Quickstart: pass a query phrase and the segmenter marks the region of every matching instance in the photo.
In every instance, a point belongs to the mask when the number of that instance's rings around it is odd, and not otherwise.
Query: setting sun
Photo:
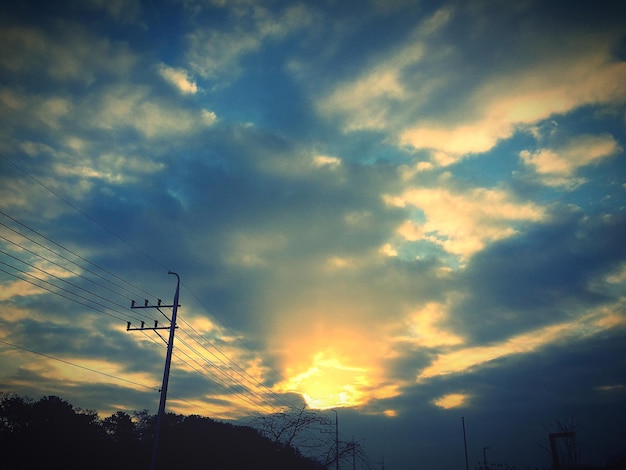
[[[363,403],[365,396],[363,389],[368,386],[367,369],[345,365],[338,359],[329,357],[324,353],[319,353],[313,357],[311,366],[305,371],[293,376],[283,383],[280,389],[284,391],[296,392],[302,395],[309,407],[317,409],[326,409],[345,406],[357,406]]]

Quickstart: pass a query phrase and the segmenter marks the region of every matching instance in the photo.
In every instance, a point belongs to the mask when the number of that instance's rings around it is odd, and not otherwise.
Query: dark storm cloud
[[[523,234],[495,244],[474,257],[463,274],[461,282],[469,296],[458,309],[458,319],[463,322],[461,328],[478,340],[493,339],[521,330],[530,329],[557,322],[579,315],[581,308],[590,308],[617,300],[611,294],[598,286],[602,276],[614,271],[623,261],[626,254],[621,238],[626,228],[626,222],[622,216],[591,218],[579,212],[574,212],[527,231]]]

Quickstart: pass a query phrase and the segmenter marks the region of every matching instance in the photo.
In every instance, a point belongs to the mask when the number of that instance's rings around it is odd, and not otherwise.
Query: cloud
[[[623,352],[624,320],[623,118],[624,96],[621,23],[597,20],[606,10],[553,7],[543,3],[456,2],[453,6],[401,0],[364,2],[358,13],[347,2],[303,3],[228,0],[170,2],[165,10],[154,5],[95,1],[86,6],[70,2],[28,19],[23,6],[5,8],[15,15],[0,35],[0,150],[1,208],[47,236],[124,279],[125,294],[77,266],[72,275],[3,241],[3,250],[48,271],[40,278],[61,283],[50,274],[103,295],[112,317],[3,274],[1,337],[20,345],[157,387],[162,373],[163,346],[158,337],[124,331],[127,317],[137,324],[143,317],[128,309],[129,299],[172,295],[168,266],[181,273],[184,285],[171,381],[172,411],[229,416],[272,410],[285,399],[322,408],[341,405],[341,427],[358,438],[372,425],[373,455],[389,456],[389,466],[403,468],[415,459],[415,445],[403,438],[423,431],[430,436],[419,457],[432,468],[453,468],[456,455],[446,451],[451,420],[463,408],[485,427],[470,430],[477,439],[503,449],[507,438],[522,449],[521,430],[499,434],[513,419],[526,430],[569,408],[606,417],[623,408],[623,389],[615,360]],[[99,377],[90,384],[64,366],[14,351],[2,361],[3,383],[26,393],[55,392],[79,405],[102,410],[155,408],[154,394]],[[34,246],[3,229],[0,234],[29,248]]]
[[[313,162],[315,166],[320,167],[327,166],[332,167],[336,167],[341,165],[341,159],[337,157],[328,156],[322,155],[318,155],[313,158]]]
[[[586,314],[572,321],[554,324],[514,336],[495,344],[458,349],[452,352],[439,354],[435,360],[418,374],[417,381],[423,381],[437,376],[470,372],[479,367],[483,367],[504,357],[532,353],[548,346],[557,345],[562,347],[573,341],[578,341],[610,329],[626,327],[626,316],[624,312],[624,304],[621,302],[614,305],[601,308]]]
[[[119,84],[104,89],[100,94],[90,97],[89,101],[93,102],[90,114],[84,122],[88,123],[90,127],[104,129],[112,131],[123,131],[130,128],[136,130],[145,138],[161,140],[178,136],[191,134],[207,127],[215,122],[214,116],[205,110],[198,111],[189,109],[160,97],[152,95],[150,87],[144,85],[134,86],[127,84]]]
[[[84,84],[92,84],[97,77],[101,79],[105,76],[118,77],[127,75],[138,61],[137,56],[130,52],[124,43],[116,43],[105,38],[97,37],[79,24],[68,22],[56,22],[50,32],[33,28],[17,26],[2,29],[0,36],[0,66],[8,70],[13,74],[29,77],[44,75],[52,80],[62,82],[76,82]]]
[[[400,65],[395,63],[377,65],[375,69],[354,80],[340,86],[331,94],[318,103],[318,108],[322,114],[330,115],[335,114],[348,115],[344,128],[347,132],[363,129],[385,129],[389,126],[391,109],[389,102],[402,100],[406,94],[399,81]],[[396,58],[392,61],[404,62],[411,59],[416,60],[420,55],[419,49],[410,46],[405,53],[409,55],[409,58]]]
[[[488,152],[501,140],[511,137],[514,132],[553,115],[566,113],[585,105],[594,105],[602,103],[623,102],[626,98],[626,89],[621,78],[626,72],[626,64],[614,63],[607,50],[604,54],[590,53],[574,59],[557,61],[553,64],[539,63],[522,71],[514,72],[509,76],[491,78],[479,89],[475,89],[464,107],[475,110],[471,123],[458,123],[451,117],[449,121],[434,125],[426,121],[401,131],[399,143],[419,149],[428,149],[434,152],[434,161],[443,166],[450,165],[465,155]]]
[[[160,75],[168,82],[173,85],[183,94],[195,94],[198,90],[197,84],[192,80],[187,71],[183,69],[170,67],[162,63],[158,70]]]
[[[470,397],[465,394],[454,393],[445,395],[433,400],[433,404],[441,408],[445,409],[449,409],[462,407],[466,405]]]
[[[343,131],[348,132],[362,130],[389,130],[394,128],[399,120],[406,116],[406,108],[415,108],[422,102],[429,86],[421,83],[422,88],[417,90],[414,85],[407,82],[407,70],[418,68],[428,51],[426,38],[447,24],[453,12],[448,8],[442,8],[419,24],[408,36],[404,44],[382,54],[375,60],[370,59],[364,71],[334,86],[332,91],[316,103],[317,110],[324,116],[339,116],[343,122]]]
[[[272,11],[259,5],[249,5],[242,8],[243,5],[217,2],[216,7],[224,9],[228,18],[227,24],[231,28],[225,28],[223,23],[219,28],[200,26],[187,35],[188,50],[185,56],[192,70],[205,79],[229,79],[239,74],[240,69],[239,61],[246,55],[258,50],[266,41],[281,40],[295,31],[306,26],[312,19],[312,14],[305,5],[291,5],[279,12]]]
[[[422,150],[430,152],[432,163],[444,168],[468,156],[488,152],[498,144],[535,123],[555,115],[568,113],[583,106],[622,103],[626,100],[626,87],[622,79],[626,71],[626,64],[615,60],[612,49],[618,37],[614,30],[608,29],[604,35],[582,30],[555,30],[544,24],[537,26],[530,36],[529,25],[515,23],[513,11],[497,11],[502,17],[502,25],[487,25],[477,15],[486,13],[471,8],[445,9],[436,12],[413,30],[405,33],[406,39],[366,62],[361,71],[337,83],[317,101],[316,107],[323,116],[339,118],[343,131],[350,132],[368,130],[383,131],[388,140],[409,151]],[[481,59],[473,48],[488,43],[496,52],[500,50],[493,37],[501,34],[500,27],[517,28],[520,32],[519,43],[510,44],[509,57],[503,58],[505,52],[501,51],[500,62],[479,67]],[[455,28],[473,36],[471,42],[455,32],[456,43],[446,43],[441,40],[440,31],[452,32]],[[522,43],[522,37],[532,36],[528,43]],[[492,70],[497,63],[500,67]]]
[[[522,161],[536,172],[543,183],[552,186],[571,186],[576,183],[570,180],[580,168],[596,163],[600,160],[624,151],[613,136],[608,134],[601,135],[580,135],[573,138],[558,147],[550,149],[540,149],[532,152],[525,150],[519,153]]]
[[[448,253],[454,254],[465,260],[482,249],[489,243],[509,237],[516,233],[515,227],[517,223],[541,221],[545,216],[545,211],[541,206],[528,202],[517,202],[511,193],[497,189],[476,188],[460,193],[440,187],[436,188],[417,188],[405,190],[401,195],[394,197],[387,196],[386,200],[388,204],[400,207],[413,206],[423,212],[426,220],[421,224],[408,219],[398,229],[398,234],[408,241],[427,241],[443,247]]]
[[[406,331],[405,335],[393,339],[396,341],[401,341],[409,343],[414,347],[429,348],[433,348],[445,346],[454,346],[464,343],[464,339],[460,336],[445,330],[442,326],[445,322],[448,316],[446,305],[430,302],[420,309],[409,314],[406,320]]]

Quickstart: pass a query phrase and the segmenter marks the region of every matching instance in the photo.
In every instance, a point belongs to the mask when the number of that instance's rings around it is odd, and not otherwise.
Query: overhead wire
[[[0,343],[13,348],[21,350],[50,359],[84,370],[123,382],[145,388],[152,391],[159,392],[160,390],[154,387],[108,373],[92,368],[88,367],[48,354],[37,351],[0,339]],[[209,410],[198,404],[172,394],[168,394],[173,398],[201,409]],[[213,415],[217,416],[226,422],[229,419],[212,412]]]
[[[228,377],[229,383],[222,379],[218,380],[224,387],[227,392],[233,393],[232,383],[242,386],[237,379],[231,375],[226,373],[220,366],[211,361],[204,355],[196,349],[187,344],[187,346],[198,356],[200,360],[207,361],[211,364],[214,374],[219,373]],[[68,284],[85,292],[106,301],[110,300],[89,290],[70,282],[58,276],[2,250],[0,252],[46,275]],[[0,263],[12,268],[42,283],[47,284],[68,294],[73,295],[86,301],[90,301],[103,308],[107,308],[107,306],[99,302],[93,300],[64,288],[44,279],[38,277],[32,274],[7,263],[0,261]],[[247,386],[243,385],[251,396],[255,396],[255,401],[248,400],[240,391],[236,393],[242,400],[254,407],[259,406],[271,408],[269,402],[263,403],[262,395],[252,390]],[[203,344],[196,339],[189,335],[191,339],[197,342],[205,350],[221,363],[229,370],[234,371],[233,367],[225,362],[225,360],[230,360],[226,354],[213,345],[222,357],[220,357],[210,350]],[[31,250],[20,244],[1,236],[6,241],[11,243],[15,246],[56,265],[57,266],[75,275],[79,274]],[[4,272],[38,287],[42,288],[49,292],[59,294],[52,289],[46,287],[4,270],[1,270]],[[61,295],[61,297],[72,300],[83,306],[87,306],[97,311],[108,314],[108,313],[100,309],[95,308],[75,299],[71,298],[67,295]],[[127,312],[120,311],[115,309],[116,312],[135,320],[140,320],[135,317],[130,317]],[[100,287],[107,287],[89,279],[84,276],[80,277],[91,281]],[[157,307],[157,309],[169,322],[169,318],[165,315],[161,309]],[[78,264],[66,257],[66,261],[76,265],[81,268]],[[236,371],[241,377],[241,378],[250,382],[250,380],[240,373]],[[37,244],[38,242],[29,237],[25,237],[30,241]],[[183,323],[193,328],[186,320],[182,319]],[[114,305],[124,308],[124,306],[113,302]],[[163,342],[167,342],[164,338],[159,335]],[[52,251],[54,254],[59,255],[58,252]],[[191,356],[187,355],[188,359],[192,360]],[[113,318],[121,319],[118,315]],[[49,248],[39,244],[41,246],[49,250]],[[234,361],[230,363],[237,365]],[[56,244],[63,248],[61,244]],[[193,331],[197,334],[197,329]],[[196,369],[197,372],[202,373],[202,372]],[[185,361],[188,366],[190,364]],[[196,364],[199,361],[195,360]],[[116,292],[109,289],[109,291]],[[23,235],[19,232],[16,233]]]
[[[19,349],[25,351],[50,359],[85,370],[111,378],[128,383],[146,388],[155,391],[159,391],[156,388],[127,379],[111,374],[107,373],[91,368],[84,366],[44,353],[40,352],[21,346],[14,344],[4,340],[0,339],[0,343],[2,343],[13,348]]]
[[[26,251],[34,256],[39,258],[44,261],[60,268],[75,276],[79,277],[92,284],[125,299],[132,300],[123,296],[118,292],[103,284],[101,284],[89,278],[78,272],[72,270],[67,267],[36,252],[5,237],[0,234],[0,238],[6,242],[10,243],[22,251]],[[81,268],[81,266],[68,260],[71,263]],[[12,255],[8,254],[6,255],[13,257]],[[141,312],[145,315],[147,314]]]
[[[0,209],[0,214],[11,220],[15,223],[65,251],[71,254],[77,258],[97,268],[116,279],[125,283],[139,291],[150,296],[154,297],[154,295],[147,292],[146,291],[130,282],[123,279],[117,275],[85,258],[66,247],[49,238],[26,224],[19,221],[6,213]],[[0,225],[25,238],[39,246],[53,253],[63,259],[73,264],[78,266],[105,281],[122,289],[131,295],[134,294],[130,290],[87,268],[78,264],[57,252],[16,230],[1,222]]]
[[[253,407],[253,408],[259,406],[259,404],[254,402],[245,395],[244,394],[233,389],[232,385],[228,383],[224,380],[217,377],[211,379],[205,374],[193,366],[183,359],[179,357],[179,361],[180,360],[199,374],[205,378],[213,383],[218,385],[231,395],[235,395]],[[184,350],[179,349],[176,354],[182,354],[201,368],[204,368]]]
[[[0,268],[0,272],[1,271],[13,277],[45,290],[49,292],[93,310],[99,312],[117,319],[121,321],[127,321],[127,319],[122,318],[88,304],[80,301],[56,291],[21,277],[4,269]],[[9,266],[7,263],[1,262],[0,263]]]
[[[52,194],[57,198],[69,206],[77,212],[98,226],[102,229],[122,242],[154,263],[169,272],[169,269],[157,260],[124,239],[112,231],[75,205],[48,186],[43,183],[20,166],[11,159],[3,155],[5,161],[6,161],[23,173],[37,184]]]
[[[102,300],[107,301],[114,305],[123,309],[126,307],[80,286],[58,276],[30,263],[0,249],[0,253],[1,253],[38,271],[56,279],[95,297]],[[63,288],[43,279],[37,277],[32,274],[1,261],[0,263],[13,268],[22,273],[35,278],[36,279],[54,286],[55,287],[85,300],[90,300],[101,307],[109,308],[104,305],[68,290]],[[126,315],[133,319],[141,321],[141,320],[128,314],[118,310],[114,310],[119,313]]]
[[[211,378],[199,370],[184,359],[180,357],[181,354],[198,366],[206,370],[205,367],[198,363],[198,360],[190,356],[190,355],[180,348],[175,348],[173,354],[177,359],[192,369],[197,373],[202,376],[208,381],[218,386],[228,393],[239,396],[242,400],[253,406],[258,406],[258,404],[251,401],[244,395],[232,389],[232,385],[225,380],[218,377]],[[140,330],[143,334],[162,348],[166,349],[166,346],[157,342],[154,338],[147,334],[146,330]],[[156,335],[167,345],[167,340],[161,336],[159,332],[155,330]],[[188,347],[188,345],[178,336],[178,342],[181,342]],[[215,365],[217,371],[220,372],[222,371]]]
[[[206,339],[190,324],[183,318],[180,320],[188,326],[202,341],[192,337],[197,343],[217,360],[225,364],[231,370],[243,380],[265,395],[270,395],[274,397],[276,402],[283,402],[284,406],[289,406],[290,404],[272,390],[261,383],[244,369],[235,361],[230,358],[217,346]],[[206,345],[208,345],[216,351],[218,352],[221,358],[208,349]]]
[[[200,358],[211,365],[213,370],[208,370],[200,364],[199,360],[194,358],[185,351],[179,350],[176,355],[181,354],[199,366],[210,374],[219,373],[228,377],[229,381],[218,378],[211,378],[184,359],[180,358],[178,359],[193,369],[208,380],[221,386],[227,393],[236,395],[253,407],[268,405],[250,400],[244,394],[236,391],[233,387],[233,383],[237,386],[237,381],[231,376],[227,374],[217,365],[210,361],[189,344],[183,339],[179,337],[179,341]],[[4,272],[16,278],[29,283],[52,293],[59,295],[63,298],[71,300],[79,304],[93,309],[97,311],[111,316],[119,320],[125,320],[119,317],[75,299],[29,280],[16,275],[0,268],[0,271]],[[52,286],[65,292],[74,295],[87,301],[92,300],[63,288],[7,263],[0,261],[0,263],[36,280]],[[29,266],[55,278],[62,281],[68,282],[61,278],[27,262],[0,250],[0,252]],[[155,332],[166,345],[168,341],[164,338],[155,330]],[[106,309],[106,306],[98,302],[93,302],[99,306]],[[145,336],[151,338],[145,330],[141,330]],[[124,315],[128,315],[118,310],[117,313]],[[73,287],[81,287],[70,283]],[[248,389],[249,393],[253,395],[255,394]],[[83,290],[91,294],[94,294],[84,289]],[[163,344],[159,345],[164,348]]]
[[[256,357],[262,360],[257,352],[253,350],[244,342],[239,340],[239,336],[228,327],[215,313],[211,311],[199,297],[187,287],[183,284],[186,289],[205,310],[205,311],[219,322],[221,326],[225,328],[235,338],[251,353]],[[287,401],[271,389],[264,385],[259,383],[236,363],[233,360],[233,364],[245,374],[249,376],[253,380],[262,388],[267,391],[275,397],[277,401],[288,407],[293,405]],[[183,319],[183,320],[195,333],[206,341],[200,333]],[[218,347],[210,343],[208,343],[226,358],[230,360]],[[279,377],[281,375],[272,368],[268,366],[265,366]]]
[[[258,381],[219,348],[207,340],[190,324],[182,317],[181,322],[191,329],[201,341],[186,332],[191,340],[195,341],[205,351],[218,361],[223,366],[216,364],[192,346],[190,350],[201,360],[211,364],[215,370],[219,370],[222,375],[226,375],[232,381],[246,390],[250,395],[263,397],[269,395],[274,396],[276,404],[281,402],[288,407],[288,402],[275,392]],[[135,292],[82,265],[75,262],[19,231],[1,222],[0,224],[13,232],[70,263],[132,295],[136,295],[138,291],[152,297],[156,297],[143,289],[83,257],[46,236],[26,224],[21,222],[0,210],[0,213],[15,223],[83,261],[133,288]],[[128,242],[101,224],[96,220],[57,193],[9,159],[4,159],[10,163],[51,193],[79,213],[160,267],[167,269],[163,264]],[[189,288],[184,285],[194,298],[200,303],[207,313],[218,320],[224,328],[231,332],[235,338],[239,338],[224,322],[208,309],[204,304]],[[99,287],[107,289],[107,287],[84,276],[80,276]],[[237,379],[222,370],[222,366],[226,368],[236,374],[240,379]],[[70,298],[73,301],[97,311],[105,312]],[[20,278],[25,281],[56,294],[51,290],[27,280]],[[246,348],[258,358],[258,354],[242,342]],[[76,275],[77,273],[53,262],[56,265]],[[2,269],[2,271],[15,277],[19,277]],[[40,281],[55,285],[44,280],[34,277]],[[109,290],[117,295],[121,295],[110,288]],[[216,350],[219,356],[210,350],[211,348]],[[17,245],[32,253],[28,248]],[[39,254],[42,259],[52,262]],[[275,407],[274,402],[266,401]],[[67,296],[56,293],[62,297],[68,298]],[[14,243],[6,238],[1,237],[9,242]],[[244,385],[242,381],[246,382],[250,385]],[[122,319],[111,314],[117,319]],[[122,314],[128,316],[127,312]],[[91,291],[85,290],[91,294]],[[44,270],[49,275],[51,274]]]

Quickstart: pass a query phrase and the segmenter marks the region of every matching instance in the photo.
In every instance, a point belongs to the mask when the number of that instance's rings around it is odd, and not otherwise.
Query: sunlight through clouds
[[[466,406],[470,396],[463,394],[448,394],[433,400],[433,404],[441,408],[445,409],[449,409],[458,408]]]
[[[326,353],[322,352],[315,355],[309,369],[289,378],[285,383],[279,386],[279,390],[301,393],[310,407],[316,409],[327,409],[345,406],[357,406],[363,403],[366,398],[364,392],[360,390],[369,385],[367,369],[345,365],[339,360]]]
[[[191,79],[187,71],[183,69],[170,67],[162,63],[158,70],[159,74],[168,82],[174,86],[183,94],[194,94],[198,92],[198,88],[196,82]]]
[[[579,168],[596,163],[601,159],[616,155],[623,150],[618,143],[611,135],[584,135],[578,136],[558,147],[551,149],[541,149],[531,153],[526,150],[520,152],[520,156],[524,163],[535,170],[545,184],[559,186],[572,186],[571,178]]]
[[[408,335],[404,337],[400,336],[398,340],[409,342],[419,347],[430,348],[445,346],[452,346],[464,343],[463,338],[451,332],[445,330],[441,325],[445,323],[447,316],[445,305],[430,303],[422,308],[410,314],[407,320]]]
[[[400,196],[386,198],[387,203],[396,206],[413,206],[423,211],[426,219],[424,223],[406,221],[397,230],[407,241],[426,241],[442,246],[447,252],[460,256],[464,261],[483,248],[487,243],[509,237],[516,233],[516,223],[536,222],[545,218],[544,209],[532,203],[515,201],[512,195],[502,190],[493,190],[478,188],[462,193],[455,193],[443,188],[425,189],[408,189]]]
[[[533,468],[549,465],[542,453],[526,445],[542,423],[556,416],[580,415],[594,465],[624,446],[613,432],[626,408],[619,358],[625,355],[626,243],[626,165],[625,2],[466,2],[402,0],[267,2],[256,0],[112,1],[58,2],[45,6],[27,0],[0,4],[0,309],[0,381],[7,390],[31,396],[54,393],[85,409],[156,409],[166,344],[162,331],[128,332],[126,324],[165,325],[170,312],[130,307],[171,297],[174,270],[184,281],[173,353],[168,411],[201,414],[240,423],[251,416],[296,407],[312,410],[339,408],[341,432],[365,444],[391,468],[408,469],[417,462],[434,470],[457,468],[463,459],[449,449],[454,417],[466,410],[478,437],[512,467]],[[52,358],[67,359],[109,375],[94,378]],[[148,390],[118,382],[119,377],[139,381]],[[473,462],[481,448],[468,448]]]
[[[579,341],[610,328],[626,326],[626,316],[623,312],[624,304],[617,304],[612,308],[592,312],[572,321],[552,325],[511,337],[499,343],[483,346],[478,346],[459,349],[446,353],[439,354],[435,360],[418,374],[417,378],[418,382],[439,376],[462,373],[468,373],[478,367],[483,367],[497,360],[505,357],[536,352],[549,346],[562,347],[572,341]]]

